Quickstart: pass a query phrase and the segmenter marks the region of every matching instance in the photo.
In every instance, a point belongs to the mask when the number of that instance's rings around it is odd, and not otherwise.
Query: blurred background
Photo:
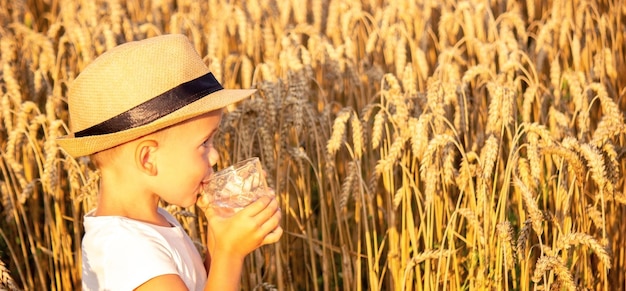
[[[0,290],[80,290],[82,216],[95,206],[99,177],[87,158],[72,159],[59,148],[54,139],[68,132],[66,93],[69,84],[92,59],[118,44],[166,33],[182,33],[188,36],[215,76],[228,88],[258,88],[257,95],[228,109],[215,142],[221,154],[220,168],[251,156],[259,156],[280,199],[285,233],[279,243],[261,248],[247,258],[241,285],[246,290],[626,290],[626,249],[624,155],[626,92],[626,5],[623,0],[471,0],[455,1],[411,0],[179,0],[0,0]],[[163,205],[180,220],[202,252],[206,224],[200,210]]]

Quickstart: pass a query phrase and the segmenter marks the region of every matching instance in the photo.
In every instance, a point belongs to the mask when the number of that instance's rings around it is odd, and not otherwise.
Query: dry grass
[[[250,156],[260,156],[280,199],[286,233],[280,243],[260,249],[247,259],[242,283],[244,290],[574,290],[626,290],[626,225],[621,220],[626,213],[624,145],[626,98],[626,44],[626,7],[623,0],[429,1],[318,0],[294,1],[150,1],[122,0],[16,1],[0,0],[0,218],[0,289],[71,290],[80,287],[80,244],[83,214],[94,207],[99,175],[86,159],[71,159],[57,147],[54,138],[67,132],[66,87],[90,61],[116,44],[164,33],[183,33],[189,36],[211,70],[226,87],[256,87],[260,91],[251,99],[228,109],[217,140],[222,166]],[[202,249],[205,222],[196,210],[168,206]]]

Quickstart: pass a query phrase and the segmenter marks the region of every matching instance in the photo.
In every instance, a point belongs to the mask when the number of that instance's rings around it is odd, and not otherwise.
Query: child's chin
[[[196,203],[197,197],[194,196],[193,199],[188,200],[184,201],[181,201],[179,205],[178,206],[183,208],[187,208],[192,206]]]

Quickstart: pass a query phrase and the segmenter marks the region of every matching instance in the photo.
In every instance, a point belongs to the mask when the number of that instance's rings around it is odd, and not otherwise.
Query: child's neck
[[[129,179],[127,176],[123,178],[116,174],[112,175],[107,175],[103,172],[100,182],[100,191],[98,195],[98,205],[94,216],[120,216],[139,221],[156,225],[168,227],[172,225],[157,211],[159,202],[159,197],[143,188],[141,183],[128,183]]]

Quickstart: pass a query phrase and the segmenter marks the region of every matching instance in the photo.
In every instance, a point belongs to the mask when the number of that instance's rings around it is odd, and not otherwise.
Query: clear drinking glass
[[[244,160],[217,172],[213,173],[205,185],[199,201],[199,205],[204,211],[208,207],[213,207],[218,214],[229,215],[239,211],[249,204],[255,201],[260,197],[269,195],[268,187],[260,161],[258,157],[248,159]]]

